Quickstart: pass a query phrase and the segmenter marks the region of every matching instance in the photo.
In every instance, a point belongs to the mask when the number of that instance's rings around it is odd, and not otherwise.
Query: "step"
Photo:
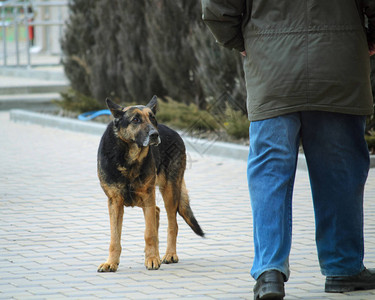
[[[0,76],[16,77],[31,78],[47,80],[67,81],[64,71],[62,66],[31,68],[14,67],[0,66]]]
[[[51,93],[55,93],[66,92],[67,91],[69,87],[67,83],[60,83],[44,82],[46,83],[32,84],[28,85],[27,83],[20,85],[18,85],[0,86],[0,95],[10,95],[31,94]]]
[[[21,109],[31,110],[36,111],[53,111],[58,109],[58,105],[53,101],[61,101],[61,95],[58,93],[38,93],[36,94],[26,94],[4,95],[0,95],[0,110]]]

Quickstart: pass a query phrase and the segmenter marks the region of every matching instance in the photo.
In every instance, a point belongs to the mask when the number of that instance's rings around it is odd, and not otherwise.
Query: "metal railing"
[[[68,0],[62,1],[52,1],[14,0],[0,1],[0,33],[2,40],[2,65],[7,67],[10,54],[10,47],[12,47],[15,58],[15,66],[22,66],[20,59],[22,55],[26,55],[26,67],[32,66],[30,49],[34,38],[34,32],[35,28],[40,26],[44,28],[43,39],[45,46],[43,50],[48,52],[48,48],[52,39],[58,44],[61,37],[64,24],[64,19],[62,9],[68,7]],[[58,35],[52,34],[49,29],[52,26],[58,26]],[[8,30],[12,30],[12,42],[8,37]],[[55,14],[50,13],[51,9],[54,9]],[[42,15],[36,18],[38,12]],[[43,9],[43,14],[40,13]]]

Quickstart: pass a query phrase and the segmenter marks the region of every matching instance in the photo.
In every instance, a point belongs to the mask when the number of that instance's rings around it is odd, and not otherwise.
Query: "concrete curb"
[[[35,124],[78,132],[92,134],[101,136],[106,128],[105,124],[89,121],[82,121],[56,116],[16,109],[14,110],[10,110],[10,120],[17,122],[23,122]],[[181,134],[186,146],[187,151],[195,152],[204,155],[210,155],[247,161],[248,153],[248,146],[244,146],[230,143],[200,139],[192,137],[188,137]],[[299,154],[297,168],[301,170],[307,170],[306,160],[304,154]],[[375,155],[370,155],[371,160],[370,165],[371,169],[375,167]]]
[[[10,110],[10,120],[17,122],[22,122],[35,124],[67,130],[98,135],[102,135],[107,125],[94,122],[85,122],[77,120],[56,116],[28,111],[15,109],[16,110]]]

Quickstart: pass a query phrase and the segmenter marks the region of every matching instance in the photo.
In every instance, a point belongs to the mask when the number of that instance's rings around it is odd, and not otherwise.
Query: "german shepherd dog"
[[[155,95],[146,106],[137,105],[124,108],[114,103],[109,99],[105,100],[114,118],[109,124],[101,139],[98,152],[98,175],[101,186],[108,198],[108,205],[110,221],[111,236],[108,260],[99,266],[98,272],[116,272],[120,261],[122,224],[123,220],[124,206],[137,207],[142,207],[145,220],[145,265],[147,269],[154,270],[159,269],[161,262],[159,254],[158,230],[160,209],[156,206],[155,195],[155,188],[157,184],[163,198],[168,220],[168,232],[166,253],[162,259],[162,263],[177,263],[176,244],[178,229],[176,217],[177,211],[196,234],[203,237],[204,233],[195,218],[189,204],[189,199],[184,180],[184,175],[186,164],[186,156],[184,143],[178,133],[164,125],[158,125],[155,116],[157,108],[157,98]]]

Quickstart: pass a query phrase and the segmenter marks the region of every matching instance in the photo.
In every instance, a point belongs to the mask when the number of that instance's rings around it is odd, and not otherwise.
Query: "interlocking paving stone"
[[[180,260],[179,264],[163,265],[156,271],[147,271],[144,267],[144,223],[142,210],[138,208],[125,208],[123,238],[123,251],[119,268],[116,273],[96,273],[97,266],[106,260],[109,243],[109,222],[106,199],[96,176],[96,154],[100,137],[92,135],[23,123],[9,122],[9,113],[1,112],[0,120],[0,299],[91,299],[114,298],[137,299],[252,299],[253,280],[249,274],[253,257],[251,210],[246,181],[246,166],[243,161],[189,153],[189,161],[185,178],[195,216],[206,233],[206,238],[200,238],[179,218],[179,232],[177,249]],[[287,299],[375,299],[375,291],[355,292],[337,295],[324,293],[324,276],[320,275],[314,239],[314,217],[308,175],[305,171],[298,170],[296,179],[293,208],[293,241],[290,259],[291,277],[286,286]],[[375,268],[375,169],[371,169],[366,187],[365,214],[366,266]],[[166,216],[160,194],[156,196],[161,209],[160,232],[160,254],[163,255],[166,247]]]

